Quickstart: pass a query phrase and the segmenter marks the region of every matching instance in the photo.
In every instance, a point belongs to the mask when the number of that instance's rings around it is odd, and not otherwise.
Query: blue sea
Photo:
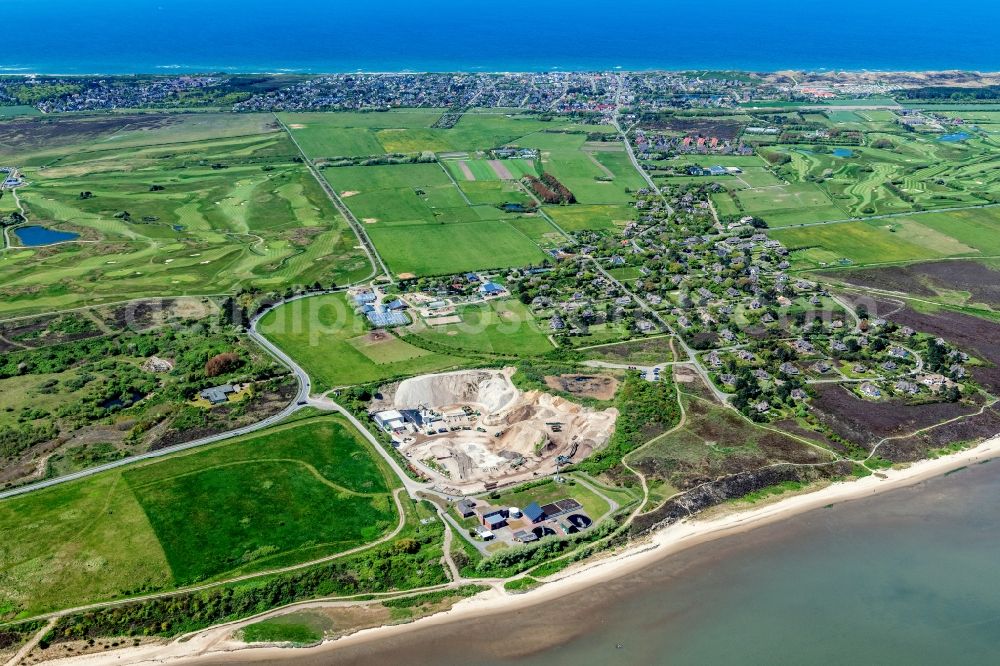
[[[1000,660],[1000,580],[995,571],[1000,544],[1000,462],[992,461],[892,492],[821,509],[677,553],[628,576],[527,608],[464,619],[458,624],[416,625],[411,632],[351,646],[336,645],[310,652],[289,650],[286,657],[254,662],[285,666],[360,666],[403,663],[413,666],[585,666],[633,665],[698,666],[722,664],[763,666],[838,665],[920,666],[997,664]],[[228,657],[208,658],[198,664],[226,666]]]
[[[241,72],[452,71],[524,71],[621,69],[736,69],[765,71],[789,68],[828,69],[1000,69],[995,27],[1000,19],[1000,3],[974,0],[947,14],[913,0],[841,0],[835,3],[719,0],[634,0],[626,4],[585,0],[520,3],[443,0],[379,0],[360,2],[337,0],[37,0],[5,3],[3,13],[4,35],[0,73],[149,73],[227,71]]]

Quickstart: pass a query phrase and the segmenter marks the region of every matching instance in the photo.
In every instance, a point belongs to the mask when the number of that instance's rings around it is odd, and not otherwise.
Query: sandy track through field
[[[515,180],[514,176],[505,164],[500,160],[489,160],[489,165],[500,179],[505,180]]]
[[[475,181],[476,179],[475,175],[471,170],[467,162],[463,161],[459,161],[458,165],[464,176],[466,181]]]

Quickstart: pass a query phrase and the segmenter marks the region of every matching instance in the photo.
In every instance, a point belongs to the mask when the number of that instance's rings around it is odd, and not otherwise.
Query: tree
[[[204,372],[206,377],[215,377],[232,371],[239,367],[243,362],[239,355],[233,352],[225,352],[212,357],[205,363]]]

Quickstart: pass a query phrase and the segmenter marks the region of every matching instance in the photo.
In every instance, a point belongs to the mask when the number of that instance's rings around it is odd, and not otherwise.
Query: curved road
[[[275,425],[308,404],[310,381],[307,374],[287,355],[256,331],[256,327],[262,317],[275,308],[285,303],[316,295],[335,293],[337,289],[298,295],[280,302],[261,312],[251,320],[248,335],[258,344],[293,372],[298,384],[298,391],[291,403],[279,412],[260,421],[243,427],[150,452],[139,454],[62,476],[37,482],[0,492],[0,499],[12,497],[92,475],[141,461],[164,456],[254,432]]]
[[[247,434],[275,425],[306,406],[312,406],[325,411],[336,411],[349,421],[370,442],[399,478],[404,488],[413,497],[417,491],[431,492],[431,485],[413,480],[363,423],[349,411],[331,399],[324,397],[310,397],[311,385],[308,374],[287,354],[258,332],[257,327],[263,317],[273,310],[290,302],[321,295],[342,292],[344,288],[295,295],[276,303],[254,316],[247,329],[247,335],[293,373],[298,384],[298,390],[294,399],[281,411],[260,421],[237,429],[198,439],[158,450],[132,456],[62,476],[37,482],[0,492],[0,500],[68,482],[145,460],[161,457]]]

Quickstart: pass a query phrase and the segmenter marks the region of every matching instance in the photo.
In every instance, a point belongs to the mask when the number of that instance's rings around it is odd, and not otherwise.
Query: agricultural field
[[[611,142],[589,143],[587,131],[579,130],[556,131],[552,130],[525,137],[515,143],[521,147],[534,148],[540,151],[542,169],[554,176],[573,192],[580,204],[628,204],[633,198],[630,193],[647,185],[641,175],[633,168],[623,145]]]
[[[5,617],[175,587],[221,576],[266,569],[336,553],[375,540],[392,529],[400,519],[390,494],[394,481],[368,443],[341,418],[323,416],[279,426],[260,433],[161,459],[137,464],[0,502],[0,529],[5,535],[5,547],[0,556],[0,606]]]
[[[370,331],[365,319],[355,313],[354,307],[345,294],[332,294],[291,302],[267,314],[259,325],[260,332],[286,352],[309,373],[315,392],[335,387],[386,380],[391,378],[433,372],[463,365],[467,362],[459,356],[439,354],[414,346],[386,332]]]
[[[517,181],[526,175],[540,176],[540,169],[551,173],[572,191],[581,205],[579,211],[550,206],[553,217],[564,217],[568,229],[602,229],[634,218],[626,206],[632,199],[630,192],[645,185],[640,175],[634,170],[621,143],[587,140],[609,128],[584,126],[512,113],[473,112],[464,114],[452,129],[433,128],[433,114],[402,110],[383,114],[285,114],[281,117],[310,155],[344,154],[363,137],[367,147],[353,152],[372,153],[376,140],[385,152],[424,154],[419,163],[327,166],[321,172],[358,219],[391,270],[399,276],[440,274],[487,268],[505,268],[538,263],[546,257],[541,251],[557,244],[513,206],[530,207],[534,200]],[[541,159],[489,160],[486,150],[506,145],[538,149]],[[439,164],[428,160],[429,153],[442,154]]]
[[[480,159],[450,159],[442,162],[456,181],[484,181],[507,180],[518,180],[526,175],[539,176],[534,164],[531,160],[519,159],[493,160]]]
[[[1000,217],[994,208],[977,210],[941,212],[866,221],[848,222],[800,228],[789,228],[770,230],[769,235],[785,244],[792,252],[791,256],[794,268],[819,268],[924,261],[950,257],[994,257],[999,249],[996,234],[1000,227]]]
[[[31,223],[80,234],[75,242],[7,251],[0,260],[0,276],[9,294],[0,305],[0,315],[91,304],[137,297],[227,292],[239,285],[275,289],[316,282],[345,282],[363,277],[371,271],[353,233],[304,166],[294,161],[296,150],[284,134],[255,116],[224,115],[237,120],[219,120],[214,113],[178,116],[122,116],[98,121],[85,117],[30,121],[56,137],[52,144],[39,144],[30,127],[13,128],[0,122],[0,136],[6,132],[16,152],[1,159],[19,161],[30,184],[18,191]]]
[[[502,181],[463,183],[478,186],[475,202],[459,188],[442,165],[434,163],[326,168],[323,174],[363,224],[366,231],[391,269],[398,274],[430,275],[486,268],[504,268],[540,262],[544,257],[539,247],[508,223],[521,215],[504,212],[498,205],[503,202],[526,202],[525,195]]]
[[[630,222],[636,220],[636,210],[628,205],[592,205],[578,204],[570,206],[549,206],[545,208],[546,214],[551,217],[559,227],[568,232],[588,229],[593,230],[621,228]]]
[[[456,316],[462,319],[461,323],[433,326],[416,325],[410,329],[414,335],[435,345],[453,349],[458,353],[465,351],[513,356],[529,356],[543,354],[554,349],[546,333],[535,319],[528,307],[515,300],[495,300],[484,304],[467,306],[457,312]]]
[[[412,154],[426,152],[442,153],[487,150],[505,145],[522,137],[552,126],[553,122],[544,121],[516,111],[504,112],[485,110],[464,114],[454,127],[446,129],[432,127],[442,115],[443,109],[398,109],[382,112],[283,113],[278,116],[290,130],[309,157],[315,159],[348,156],[369,156],[390,153]]]
[[[515,217],[489,222],[471,222],[460,224],[450,224],[370,227],[366,230],[390,268],[399,275],[436,275],[480,269],[517,267],[541,263],[546,258],[538,245],[519,231],[515,224],[519,217]]]
[[[13,106],[0,106],[0,118],[5,118],[23,116],[38,116],[42,114],[38,109],[33,106],[21,105],[17,105]]]

